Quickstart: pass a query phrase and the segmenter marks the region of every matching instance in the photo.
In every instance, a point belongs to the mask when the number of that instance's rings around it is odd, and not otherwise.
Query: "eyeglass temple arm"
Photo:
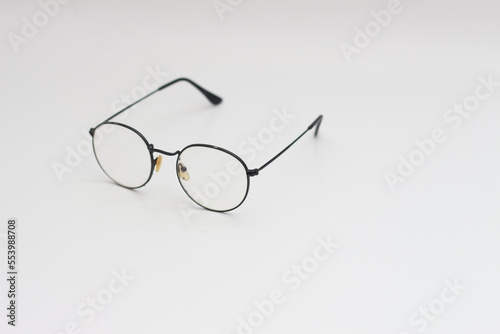
[[[315,127],[316,127],[314,134],[315,138],[317,136],[319,129],[321,123],[323,118],[323,115],[319,115],[309,127],[299,136],[291,143],[271,159],[263,165],[260,167],[256,169],[249,170],[248,173],[249,176],[255,176],[259,174],[259,171],[263,170],[266,167],[280,156],[286,151],[295,143],[309,131]]]
[[[117,116],[126,110],[130,108],[138,103],[143,100],[157,92],[162,90],[176,83],[181,81],[185,81],[189,83],[195,87],[199,91],[214,105],[218,105],[222,102],[222,98],[210,92],[197,84],[191,80],[186,78],[179,78],[165,84],[129,105],[127,106],[99,124],[101,124],[110,120]]]

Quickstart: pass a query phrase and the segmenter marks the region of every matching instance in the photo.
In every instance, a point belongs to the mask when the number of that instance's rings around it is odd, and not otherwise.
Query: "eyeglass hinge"
[[[93,137],[95,130],[95,128],[91,128],[89,131],[89,134]]]
[[[256,176],[259,174],[259,169],[250,169],[252,170],[248,170],[247,173],[247,174],[249,177]]]

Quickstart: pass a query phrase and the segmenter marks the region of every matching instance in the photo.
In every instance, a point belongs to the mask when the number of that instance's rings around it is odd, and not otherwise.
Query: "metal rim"
[[[134,187],[130,187],[122,184],[118,182],[112,177],[108,174],[101,164],[97,156],[95,148],[95,136],[92,137],[92,144],[95,157],[100,167],[103,171],[112,181],[121,186],[128,189],[136,189],[140,188],[144,186],[149,182],[152,177],[154,169],[154,158],[152,153],[150,149],[150,145],[146,138],[137,130],[125,124],[114,122],[105,122],[98,125],[95,129],[96,130],[103,125],[112,125],[121,126],[130,130],[137,134],[144,142],[148,151],[150,156],[150,160],[151,164],[150,173],[146,181],[141,185]]]
[[[178,180],[181,187],[187,196],[195,203],[201,207],[210,211],[217,212],[228,212],[233,210],[239,207],[246,199],[249,191],[250,183],[250,179],[248,175],[248,168],[244,161],[238,156],[232,152],[226,149],[217,146],[206,144],[191,144],[182,149],[179,153],[177,157],[175,166],[176,170],[176,176]],[[199,203],[190,196],[183,186],[181,181],[177,172],[177,167],[181,156],[183,152],[188,149],[193,147],[204,147],[213,149],[221,151],[237,159],[243,166],[245,170],[247,185],[246,189],[245,194],[240,203],[232,208],[224,210],[217,210],[209,208]]]

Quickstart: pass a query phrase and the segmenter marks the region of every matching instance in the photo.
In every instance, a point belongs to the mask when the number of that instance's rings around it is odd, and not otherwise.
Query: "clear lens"
[[[135,188],[143,186],[150,178],[152,171],[152,157],[145,140],[137,132],[122,125],[106,123],[96,127],[93,137],[93,145],[96,158],[103,171],[115,182],[120,185],[129,188]]]
[[[248,188],[248,178],[245,167],[239,159],[232,155],[220,149],[206,146],[197,145],[185,148],[179,155],[177,162],[177,175],[181,185],[190,198],[203,207],[215,211],[226,211],[231,210],[237,207],[242,203],[246,196]]]

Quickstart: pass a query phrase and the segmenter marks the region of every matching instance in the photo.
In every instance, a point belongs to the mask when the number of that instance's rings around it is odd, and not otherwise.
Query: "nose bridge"
[[[168,152],[160,149],[154,148],[154,147],[151,143],[149,146],[149,150],[152,152],[160,153],[169,156],[175,156],[179,154],[181,152],[178,150],[174,152]]]

